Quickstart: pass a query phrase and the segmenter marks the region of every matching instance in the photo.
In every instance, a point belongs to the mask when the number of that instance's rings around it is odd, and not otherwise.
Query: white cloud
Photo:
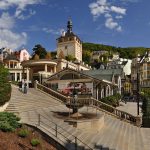
[[[119,14],[125,15],[126,13],[126,9],[124,8],[113,6],[111,6],[111,11]]]
[[[89,6],[91,13],[94,17],[98,17],[103,14],[107,13],[109,10],[108,3],[107,5],[106,0],[97,0],[97,2],[92,2],[94,3],[89,4]]]
[[[118,19],[122,19],[124,17],[120,15],[119,15],[114,18]]]
[[[25,32],[19,33],[15,32],[14,30],[16,26],[16,21],[17,19],[21,19],[22,20],[27,19],[36,13],[35,11],[31,9],[27,9],[27,6],[30,5],[38,4],[42,2],[44,0],[0,0],[0,10],[2,11],[2,15],[0,17],[0,47],[8,47],[12,49],[16,49],[27,43],[27,37],[28,37],[26,33]],[[6,11],[9,11],[10,8],[15,8],[15,11],[13,16],[9,16],[11,15]],[[24,15],[24,12],[26,12],[26,15]],[[4,11],[6,12],[3,12]]]
[[[19,19],[22,19],[23,20],[28,18],[35,14],[35,11],[31,10],[32,9],[28,10],[25,8],[29,5],[33,5],[41,3],[43,0],[1,0],[0,3],[0,10],[8,10],[10,8],[14,7],[16,8],[15,17]],[[25,16],[23,14],[24,11],[28,11],[29,14]]]
[[[136,3],[142,0],[119,0],[125,3],[131,2],[132,3]]]
[[[117,21],[116,23],[112,18],[107,18],[105,24],[106,27],[110,29],[115,29],[118,25]]]
[[[20,47],[21,45],[25,45],[27,41],[27,34],[24,32],[20,33],[16,33],[11,30],[13,29],[15,25],[15,21],[14,17],[9,15],[9,13],[2,13],[2,15],[0,17],[0,47],[8,47],[12,49],[16,49]]]
[[[43,30],[43,31],[47,33],[50,33],[55,35],[59,35],[64,31],[66,30],[62,29],[57,29],[59,30],[50,29],[45,27],[41,29]]]
[[[14,24],[15,22],[13,17],[8,14],[10,13],[2,13],[2,15],[0,17],[0,29],[10,29],[14,27]]]
[[[109,13],[105,13],[107,14],[103,15],[107,18],[112,17]]]
[[[35,11],[31,9],[29,9],[29,11],[28,15],[23,15],[22,11],[20,10],[16,10],[15,15],[16,18],[23,20],[27,19],[36,14],[36,11]]]
[[[23,45],[25,45],[27,41],[27,34],[24,32],[17,34],[19,33],[15,33],[7,29],[0,29],[0,47],[8,47],[12,49],[16,49]]]
[[[39,3],[43,1],[41,0],[4,0],[0,1],[0,9],[3,10],[9,9],[11,7],[15,6],[19,9],[22,10],[28,5],[38,4]]]
[[[106,27],[113,30],[113,29],[120,32],[121,30],[122,32],[122,28],[120,24],[119,25],[119,20],[117,19],[123,19],[124,15],[126,15],[126,9],[122,7],[118,7],[113,5],[113,6],[106,0],[96,0],[98,1],[89,4],[90,11],[93,16],[93,17],[95,21],[98,17],[103,16],[105,17],[105,27]],[[115,20],[116,19],[118,20]]]

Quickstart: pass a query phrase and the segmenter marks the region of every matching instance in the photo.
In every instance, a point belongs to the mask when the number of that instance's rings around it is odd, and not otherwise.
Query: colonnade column
[[[45,76],[47,79],[47,64],[45,64],[45,72],[46,72]],[[42,74],[41,75],[42,77]]]
[[[15,81],[17,81],[17,73],[15,71]]]
[[[56,64],[54,67],[54,73],[56,73]]]
[[[97,95],[96,93],[97,97],[96,95],[97,101],[99,98],[99,92],[98,85],[96,89]]]
[[[45,72],[47,72],[47,64],[45,64]]]
[[[27,82],[29,82],[29,68],[26,69],[27,77]]]
[[[19,80],[22,81],[22,72],[20,72],[20,75],[19,78],[20,76]]]

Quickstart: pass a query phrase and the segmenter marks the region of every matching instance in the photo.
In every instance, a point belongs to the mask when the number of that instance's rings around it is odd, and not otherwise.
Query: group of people
[[[27,94],[27,82],[24,78],[19,84],[19,89],[25,94]]]

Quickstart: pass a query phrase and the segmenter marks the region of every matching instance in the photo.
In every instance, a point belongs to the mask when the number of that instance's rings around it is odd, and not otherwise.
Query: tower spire
[[[72,32],[72,22],[70,17],[67,23],[67,32],[70,33]]]

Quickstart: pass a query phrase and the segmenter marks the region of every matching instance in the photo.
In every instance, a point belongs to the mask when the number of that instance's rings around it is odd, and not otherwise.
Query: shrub
[[[142,119],[143,126],[149,128],[150,126],[150,93],[146,92],[148,93],[146,93],[142,95],[141,96],[143,102],[142,105],[142,110],[143,114]]]
[[[19,136],[25,138],[23,137],[27,137],[29,135],[29,131],[26,129],[21,129],[18,133]]]
[[[119,101],[121,97],[121,95],[117,93],[117,94],[112,95],[107,97],[102,98],[101,101],[107,104],[115,107],[119,105]]]
[[[18,86],[18,81],[11,81],[11,83]]]
[[[1,121],[0,124],[0,129],[5,132],[14,131],[14,128],[6,121]]]
[[[37,139],[32,139],[31,141],[31,145],[34,146],[36,146],[40,144],[40,141]]]
[[[4,66],[0,64],[0,105],[4,105],[5,103],[5,102],[9,101],[11,94],[11,86],[8,80],[8,78],[9,74],[8,69],[4,68]]]
[[[21,125],[18,121],[21,119],[19,118],[12,113],[6,112],[0,112],[0,130],[5,131],[13,131],[17,128],[21,127]]]

